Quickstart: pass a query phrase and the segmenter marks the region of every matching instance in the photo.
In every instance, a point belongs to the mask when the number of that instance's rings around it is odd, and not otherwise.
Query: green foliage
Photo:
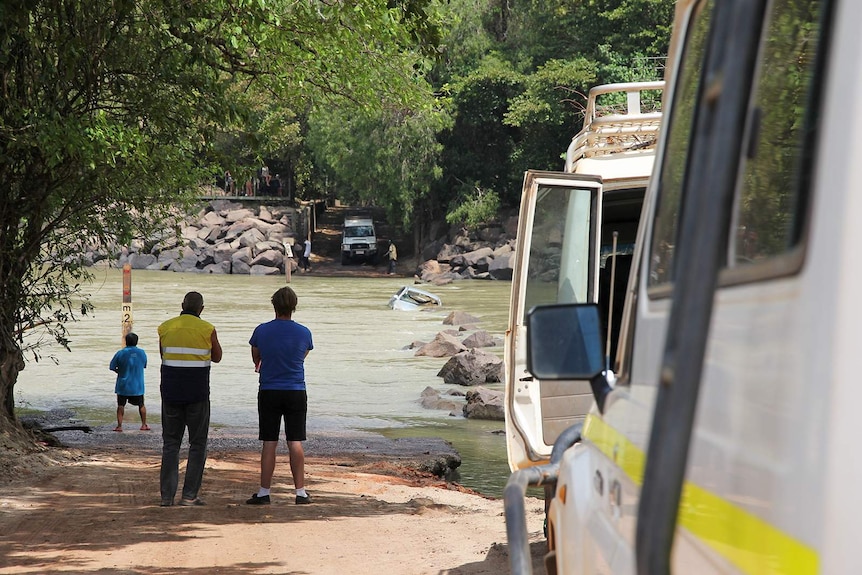
[[[449,116],[440,110],[428,107],[416,110],[393,107],[365,112],[344,107],[317,110],[311,115],[307,146],[314,152],[316,164],[346,189],[327,190],[337,197],[356,203],[386,206],[391,220],[409,227],[413,221],[416,209],[427,196],[432,183],[441,176],[438,160],[441,147],[434,136],[449,123]]]
[[[461,200],[455,208],[446,215],[446,221],[450,224],[459,224],[469,229],[474,229],[495,219],[500,208],[500,198],[493,190],[484,190],[477,186],[470,189],[463,186],[464,193]]]
[[[601,78],[601,83],[615,83],[653,81],[662,80],[664,76],[664,67],[665,61],[663,57],[655,57],[647,56],[641,53],[624,54],[613,51],[609,45],[598,46],[597,77]]]
[[[450,0],[444,4],[428,4],[426,14],[434,14],[439,24],[439,55],[426,78],[434,87],[437,103],[432,105],[428,92],[410,105],[391,106],[385,98],[383,108],[414,110],[437,108],[445,110],[446,121],[421,121],[425,129],[418,131],[401,123],[398,134],[412,133],[423,139],[422,149],[433,150],[434,161],[410,168],[418,184],[416,193],[387,191],[391,184],[402,187],[407,178],[395,166],[415,163],[409,156],[397,157],[398,151],[418,157],[429,157],[412,146],[405,146],[392,131],[392,113],[380,109],[367,114],[361,110],[339,111],[317,104],[310,122],[306,149],[314,160],[312,186],[348,202],[380,202],[403,223],[440,216],[443,205],[455,210],[460,202],[472,203],[474,187],[494,194],[505,207],[518,204],[524,169],[560,169],[567,144],[582,126],[585,95],[592,86],[603,83],[660,79],[675,5],[669,0],[596,0],[574,3],[564,0]]]
[[[355,0],[348,4],[281,0],[197,0],[189,3],[154,0],[6,0],[0,6],[0,203],[0,385],[1,417],[12,417],[12,392],[26,335],[45,325],[60,343],[68,344],[62,325],[87,309],[85,289],[89,275],[79,256],[85,244],[123,245],[135,236],[150,236],[169,225],[194,198],[197,182],[210,180],[213,160],[236,144],[241,156],[284,155],[300,146],[298,122],[293,110],[307,110],[311,102],[338,99],[368,110],[380,109],[382,101],[409,106],[425,97],[420,73],[429,66],[415,42],[436,39],[435,5],[424,0]]]
[[[487,4],[487,0],[457,0],[448,2],[444,18],[445,33],[441,39],[440,54],[428,79],[438,86],[443,86],[451,80],[468,75],[482,59],[487,54],[494,48],[494,40],[487,34],[483,20],[483,14]]]
[[[552,60],[539,67],[536,72],[525,79],[525,90],[514,98],[504,119],[504,123],[521,128],[522,137],[513,153],[513,169],[519,178],[528,169],[559,170],[563,164],[565,147],[583,123],[586,95],[595,82],[595,65],[583,58],[569,61],[561,60]],[[520,196],[520,189],[514,186],[511,193],[506,196],[509,204],[516,204]]]
[[[503,206],[516,206],[525,169],[560,170],[567,145],[582,126],[585,96],[592,86],[604,83],[661,79],[673,13],[673,3],[668,0],[597,0],[584,2],[522,0],[478,3],[472,0],[454,0],[452,10],[462,16],[452,29],[452,37],[444,36],[444,46],[453,38],[462,38],[465,29],[475,33],[463,51],[451,50],[458,56],[448,59],[446,71],[455,74],[442,89],[449,99],[455,123],[452,129],[439,135],[443,150],[443,177],[436,193],[439,202],[451,202],[464,182],[475,182],[479,187],[495,191]],[[472,68],[467,58],[473,58]]]
[[[454,123],[439,136],[443,148],[442,159],[444,170],[444,179],[440,182],[445,188],[438,191],[438,199],[444,206],[456,195],[465,182],[472,182],[481,189],[493,190],[502,197],[518,186],[517,180],[521,177],[512,170],[513,153],[521,137],[519,127],[505,124],[504,119],[514,98],[523,91],[524,76],[513,70],[510,64],[495,55],[488,55],[472,73],[449,86],[450,102]]]

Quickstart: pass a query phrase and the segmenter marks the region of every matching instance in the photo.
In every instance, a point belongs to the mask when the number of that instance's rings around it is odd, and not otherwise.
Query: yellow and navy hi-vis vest
[[[209,378],[210,372],[213,325],[192,314],[184,313],[179,316],[164,322],[158,328],[162,355],[160,391],[163,401],[170,403],[195,403],[209,400]]]

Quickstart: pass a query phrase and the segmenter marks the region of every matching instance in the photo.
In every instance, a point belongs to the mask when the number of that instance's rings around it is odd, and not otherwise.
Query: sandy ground
[[[201,494],[206,507],[159,507],[159,430],[155,425],[150,433],[131,429],[119,435],[103,429],[77,444],[42,449],[40,454],[17,456],[0,485],[0,574],[75,573],[163,575],[170,573],[281,574],[494,575],[510,572],[502,501],[490,499],[403,466],[414,446],[388,457],[384,451],[400,449],[382,444],[362,447],[363,439],[329,440],[309,450],[307,461],[307,487],[313,498],[313,505],[295,506],[285,453],[279,452],[271,506],[248,506],[243,503],[257,487],[259,461],[256,446],[239,441],[212,441]],[[542,533],[543,502],[528,497],[527,505],[534,573],[542,573],[541,558],[546,546]],[[63,437],[84,436],[64,431]]]

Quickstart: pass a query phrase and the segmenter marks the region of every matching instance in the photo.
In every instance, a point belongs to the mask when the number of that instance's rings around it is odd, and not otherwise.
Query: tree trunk
[[[19,373],[25,366],[23,355],[19,347],[13,339],[7,336],[0,341],[0,406],[0,429],[7,429],[18,426],[14,410],[14,388]]]

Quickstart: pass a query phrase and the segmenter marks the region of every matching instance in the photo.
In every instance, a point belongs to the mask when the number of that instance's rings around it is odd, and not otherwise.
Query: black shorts
[[[258,390],[259,440],[264,441],[278,441],[282,418],[285,423],[285,436],[288,441],[306,441],[307,394],[305,390]]]
[[[132,405],[140,407],[144,406],[144,395],[133,396],[117,395],[117,406],[125,406],[127,402]]]

